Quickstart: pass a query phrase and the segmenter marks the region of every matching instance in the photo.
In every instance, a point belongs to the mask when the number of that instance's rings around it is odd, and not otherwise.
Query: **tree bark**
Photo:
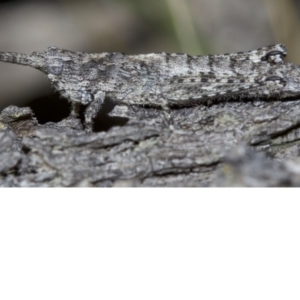
[[[58,123],[39,124],[30,109],[10,106],[2,111],[0,118],[0,185],[8,187],[49,186],[67,186],[116,187],[130,186],[139,187],[201,187],[232,186],[300,186],[300,162],[299,158],[300,142],[300,100],[286,101],[239,101],[217,103],[211,106],[200,105],[195,107],[175,109],[171,110],[171,118],[167,122],[162,111],[150,108],[115,106],[109,115],[113,117],[124,117],[129,119],[124,126],[116,126],[105,132],[86,133],[78,120],[66,119]]]

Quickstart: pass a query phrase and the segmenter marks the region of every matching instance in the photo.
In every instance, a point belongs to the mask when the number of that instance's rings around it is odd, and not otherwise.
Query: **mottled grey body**
[[[71,101],[73,105],[71,116],[76,117],[78,113],[78,105],[82,104],[87,106],[85,113],[85,124],[88,131],[92,130],[93,120],[101,107],[106,96],[110,97],[115,103],[129,105],[137,105],[157,107],[167,110],[174,106],[188,106],[198,104],[205,104],[224,99],[247,98],[277,98],[281,99],[300,95],[300,67],[290,63],[283,63],[283,59],[286,55],[286,49],[284,45],[279,44],[251,51],[219,55],[197,56],[192,56],[185,54],[177,54],[157,53],[137,55],[125,55],[121,53],[109,53],[91,54],[79,52],[73,52],[53,47],[49,47],[46,51],[35,52],[30,55],[6,52],[0,53],[0,61],[8,62],[26,65],[39,69],[47,75],[55,89],[64,97]]]

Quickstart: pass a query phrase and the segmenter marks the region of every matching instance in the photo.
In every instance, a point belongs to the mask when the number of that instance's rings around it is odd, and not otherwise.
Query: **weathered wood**
[[[0,115],[0,186],[131,186],[139,187],[154,186],[196,187],[207,186],[300,186],[300,162],[299,158],[300,146],[300,99],[291,101],[239,101],[213,105],[209,107],[202,105],[195,107],[172,110],[170,124],[166,124],[162,111],[151,108],[116,106],[109,115],[130,118],[123,127],[114,127],[106,132],[88,133],[82,130],[80,122],[73,119],[67,119],[57,124],[51,123],[40,125],[29,108],[7,107]]]

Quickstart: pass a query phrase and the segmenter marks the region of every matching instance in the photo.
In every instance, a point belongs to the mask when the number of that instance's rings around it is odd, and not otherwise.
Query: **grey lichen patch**
[[[34,136],[34,130],[39,126],[37,121],[31,109],[27,107],[21,108],[14,106],[10,106],[2,110],[0,114],[0,128],[7,129],[11,129],[16,135],[21,137],[24,136]]]

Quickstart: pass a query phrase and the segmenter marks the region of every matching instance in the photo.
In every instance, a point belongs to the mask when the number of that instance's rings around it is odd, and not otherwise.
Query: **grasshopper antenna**
[[[0,52],[0,61],[12,63],[21,65],[30,66],[37,69],[41,69],[43,66],[44,65],[43,58],[33,54],[29,55],[20,53],[10,52]]]

